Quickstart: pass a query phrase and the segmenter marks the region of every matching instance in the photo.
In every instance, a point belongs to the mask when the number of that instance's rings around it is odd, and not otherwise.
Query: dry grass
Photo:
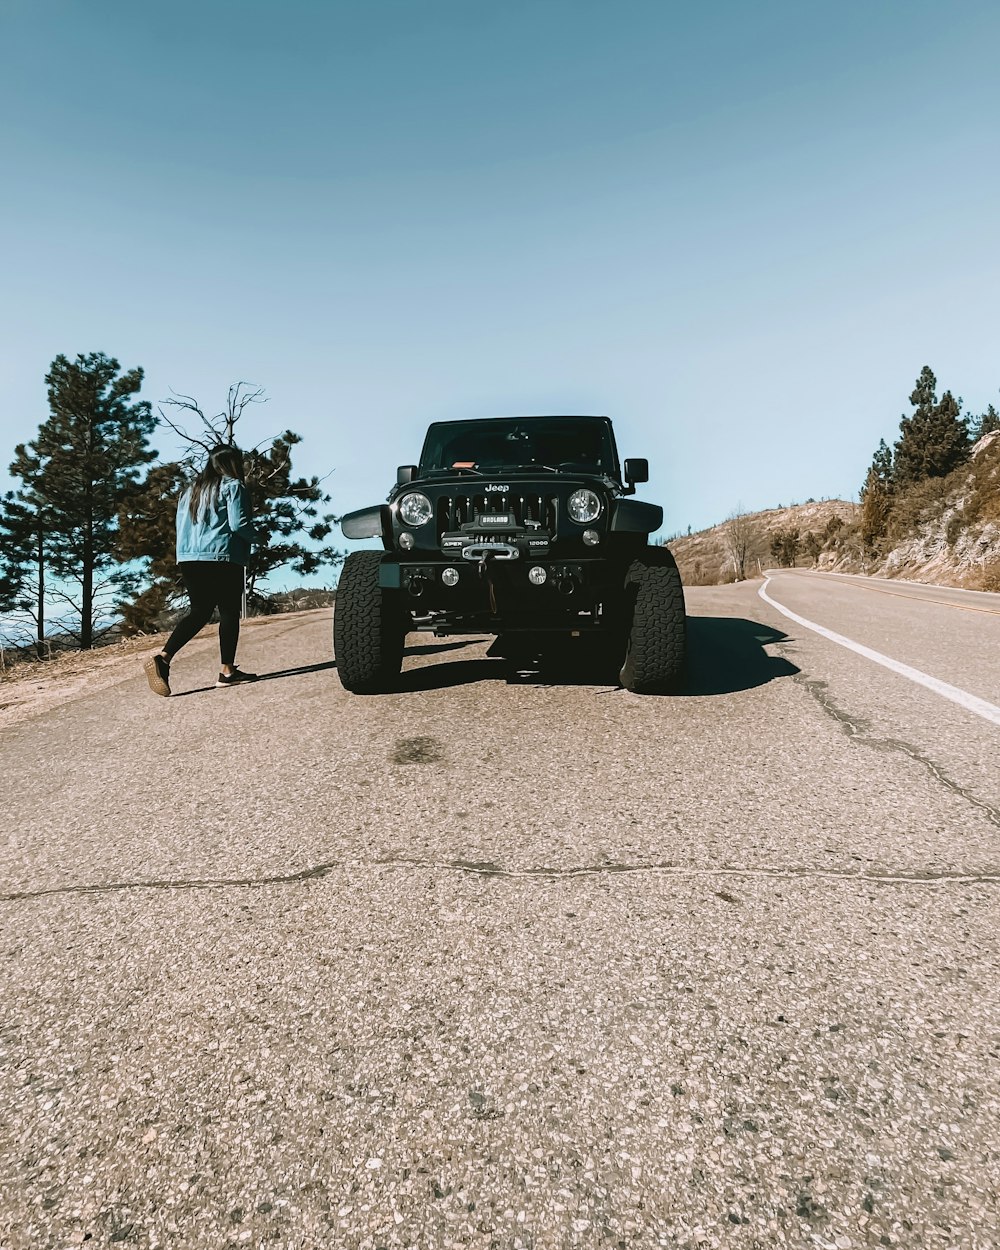
[[[93,649],[83,652],[68,636],[58,635],[46,638],[46,655],[39,658],[34,643],[0,647],[0,691],[12,682],[52,673],[72,675],[79,664],[89,668],[112,662],[117,657],[133,655],[166,638],[166,633],[125,638],[118,634],[104,636],[96,640]]]
[[[995,593],[1000,593],[1000,558],[995,558],[969,577],[968,588]]]
[[[45,658],[38,657],[35,644],[29,641],[28,631],[24,630],[15,644],[0,645],[0,683],[26,671],[25,666],[48,670],[54,663],[70,661],[74,657],[86,657],[110,650],[125,654],[144,650],[157,643],[162,643],[174,625],[186,612],[186,607],[175,607],[158,621],[160,629],[126,635],[118,626],[96,638],[92,652],[81,652],[75,641],[67,634],[56,634],[45,639],[46,653]],[[325,588],[297,588],[251,599],[248,616],[243,621],[244,627],[250,621],[259,617],[302,612],[332,606],[336,590]]]
[[[757,532],[756,550],[750,563],[753,570],[765,568],[775,563],[769,552],[771,540],[777,532],[797,529],[804,544],[808,534],[814,534],[819,538],[835,516],[847,526],[854,522],[859,510],[857,505],[843,500],[822,500],[749,514],[746,518]],[[732,561],[727,552],[726,532],[728,521],[694,534],[669,539],[668,544],[677,561],[685,585],[711,585],[736,581]],[[798,559],[800,563],[810,565],[815,562],[803,552]]]
[[[961,482],[964,496],[960,514],[966,527],[983,522],[1000,523],[1000,438],[993,440],[983,451],[972,460]]]
[[[165,634],[117,641],[88,651],[66,650],[55,652],[51,659],[40,660],[32,655],[21,656],[16,664],[0,674],[0,728],[6,728],[86,693],[106,688],[126,678],[139,675],[143,654],[163,644]]]
[[[162,633],[109,642],[90,651],[66,650],[56,653],[51,660],[42,661],[26,656],[15,666],[0,675],[0,731],[39,714],[53,710],[75,698],[127,681],[142,677],[141,664],[148,654],[163,645],[167,635]],[[192,650],[201,649],[217,652],[217,631],[208,626],[190,645]],[[272,616],[246,619],[242,623],[242,631],[252,631],[275,623]],[[330,608],[303,610],[302,617],[317,613],[328,615]]]

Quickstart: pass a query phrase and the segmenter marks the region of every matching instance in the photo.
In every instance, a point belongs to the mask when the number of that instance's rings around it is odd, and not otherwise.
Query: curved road
[[[329,614],[274,619],[246,629],[243,660],[269,679],[234,691],[214,691],[213,640],[198,640],[175,663],[176,698],[155,700],[138,675],[0,733],[0,1248],[80,1245],[482,1248],[811,1246],[990,1247],[1000,1221],[998,932],[1000,873],[1000,729],[980,708],[1000,705],[1000,597],[783,571],[762,584],[690,589],[692,672],[684,695],[656,700],[590,684],[569,655],[562,674],[513,671],[476,640],[412,637],[400,692],[371,700],[346,695],[329,660]],[[816,626],[971,696],[968,707],[810,628]]]

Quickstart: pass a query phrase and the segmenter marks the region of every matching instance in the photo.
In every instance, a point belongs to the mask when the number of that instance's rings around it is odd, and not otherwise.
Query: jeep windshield
[[[420,459],[419,476],[449,472],[489,473],[495,471],[529,473],[568,471],[583,472],[620,480],[618,461],[609,422],[599,418],[571,417],[534,417],[489,419],[436,423],[429,427]]]

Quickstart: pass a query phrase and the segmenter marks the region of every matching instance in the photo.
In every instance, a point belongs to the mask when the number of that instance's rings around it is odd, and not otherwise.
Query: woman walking
[[[178,622],[162,650],[147,661],[144,668],[151,691],[162,696],[170,695],[169,672],[172,657],[210,621],[214,609],[218,607],[221,668],[216,685],[223,688],[257,680],[257,675],[240,670],[235,662],[245,573],[253,536],[242,452],[233,445],[213,448],[203,470],[181,497],[177,506],[176,559],[191,604],[188,613]]]

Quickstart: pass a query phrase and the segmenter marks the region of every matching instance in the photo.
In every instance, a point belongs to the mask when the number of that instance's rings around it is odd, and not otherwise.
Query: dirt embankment
[[[727,583],[737,580],[731,537],[734,525],[742,527],[747,548],[744,570],[748,576],[756,575],[764,568],[774,565],[777,559],[771,554],[771,544],[776,535],[797,530],[800,549],[806,544],[808,535],[816,535],[816,543],[824,543],[832,522],[834,528],[849,527],[857,522],[858,505],[844,500],[821,500],[745,514],[699,532],[669,540],[668,544],[678,563],[684,582],[690,585]],[[796,563],[813,566],[817,558],[805,556],[804,551],[796,556]]]
[[[1000,592],[1000,431],[984,436],[972,449],[969,460],[945,477],[927,479],[893,495],[880,533],[863,533],[860,505],[842,500],[826,500],[736,516],[704,531],[668,540],[687,584],[716,584],[738,580],[742,558],[742,575],[751,577],[767,566],[799,566]]]

